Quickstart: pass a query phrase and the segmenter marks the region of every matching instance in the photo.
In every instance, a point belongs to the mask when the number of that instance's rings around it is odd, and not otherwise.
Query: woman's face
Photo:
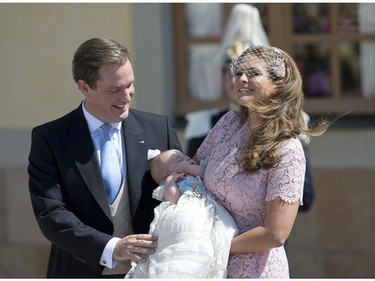
[[[246,107],[246,104],[255,102],[257,100],[268,98],[273,91],[274,91],[276,87],[268,77],[267,69],[265,62],[261,59],[255,56],[250,55],[246,55],[236,68],[234,75],[234,90],[239,104]]]

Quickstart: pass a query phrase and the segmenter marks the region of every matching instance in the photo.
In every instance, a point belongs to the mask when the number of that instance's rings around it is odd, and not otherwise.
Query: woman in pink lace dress
[[[228,268],[228,278],[289,278],[288,262],[283,245],[290,233],[297,214],[298,208],[302,201],[305,166],[305,155],[298,135],[302,133],[313,136],[321,135],[328,127],[328,122],[322,122],[320,126],[314,129],[306,127],[301,117],[303,97],[301,76],[294,62],[288,54],[276,47],[249,47],[231,64],[231,68],[238,102],[241,106],[241,112],[227,112],[210,132],[198,150],[195,158],[198,162],[204,161],[207,166],[204,181],[207,188],[230,213],[233,217],[239,230],[239,235],[232,240]]]

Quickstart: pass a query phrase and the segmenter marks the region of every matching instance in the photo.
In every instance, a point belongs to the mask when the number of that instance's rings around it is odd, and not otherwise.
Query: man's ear
[[[90,86],[83,80],[81,79],[79,79],[77,83],[78,87],[78,88],[86,98],[87,96],[88,98]]]

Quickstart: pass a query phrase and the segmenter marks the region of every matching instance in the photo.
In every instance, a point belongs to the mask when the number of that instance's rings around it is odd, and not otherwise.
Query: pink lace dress
[[[254,173],[244,173],[240,164],[244,151],[244,147],[249,137],[250,132],[246,124],[242,122],[235,112],[229,112],[222,118],[210,132],[197,152],[197,158],[207,164],[204,180],[205,186],[213,195],[229,212],[233,217],[237,225],[240,234],[263,224],[265,215],[266,202],[279,197],[286,202],[294,202],[298,201],[302,204],[305,163],[304,151],[298,138],[294,138],[287,141],[281,146],[281,161],[278,166],[269,170],[261,169]],[[230,256],[228,264],[228,278],[289,278],[289,270],[287,257],[283,246],[262,252],[257,252],[246,254],[238,254]]]

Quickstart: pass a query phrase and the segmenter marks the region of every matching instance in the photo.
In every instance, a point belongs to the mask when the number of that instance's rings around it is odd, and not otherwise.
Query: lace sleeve
[[[270,201],[278,197],[279,197],[284,201],[288,203],[293,203],[299,200],[301,205],[303,205],[302,201],[304,180],[306,161],[302,145],[297,138],[292,138],[281,146],[281,157],[279,165],[271,169],[268,180],[268,186],[266,198],[266,201]]]

